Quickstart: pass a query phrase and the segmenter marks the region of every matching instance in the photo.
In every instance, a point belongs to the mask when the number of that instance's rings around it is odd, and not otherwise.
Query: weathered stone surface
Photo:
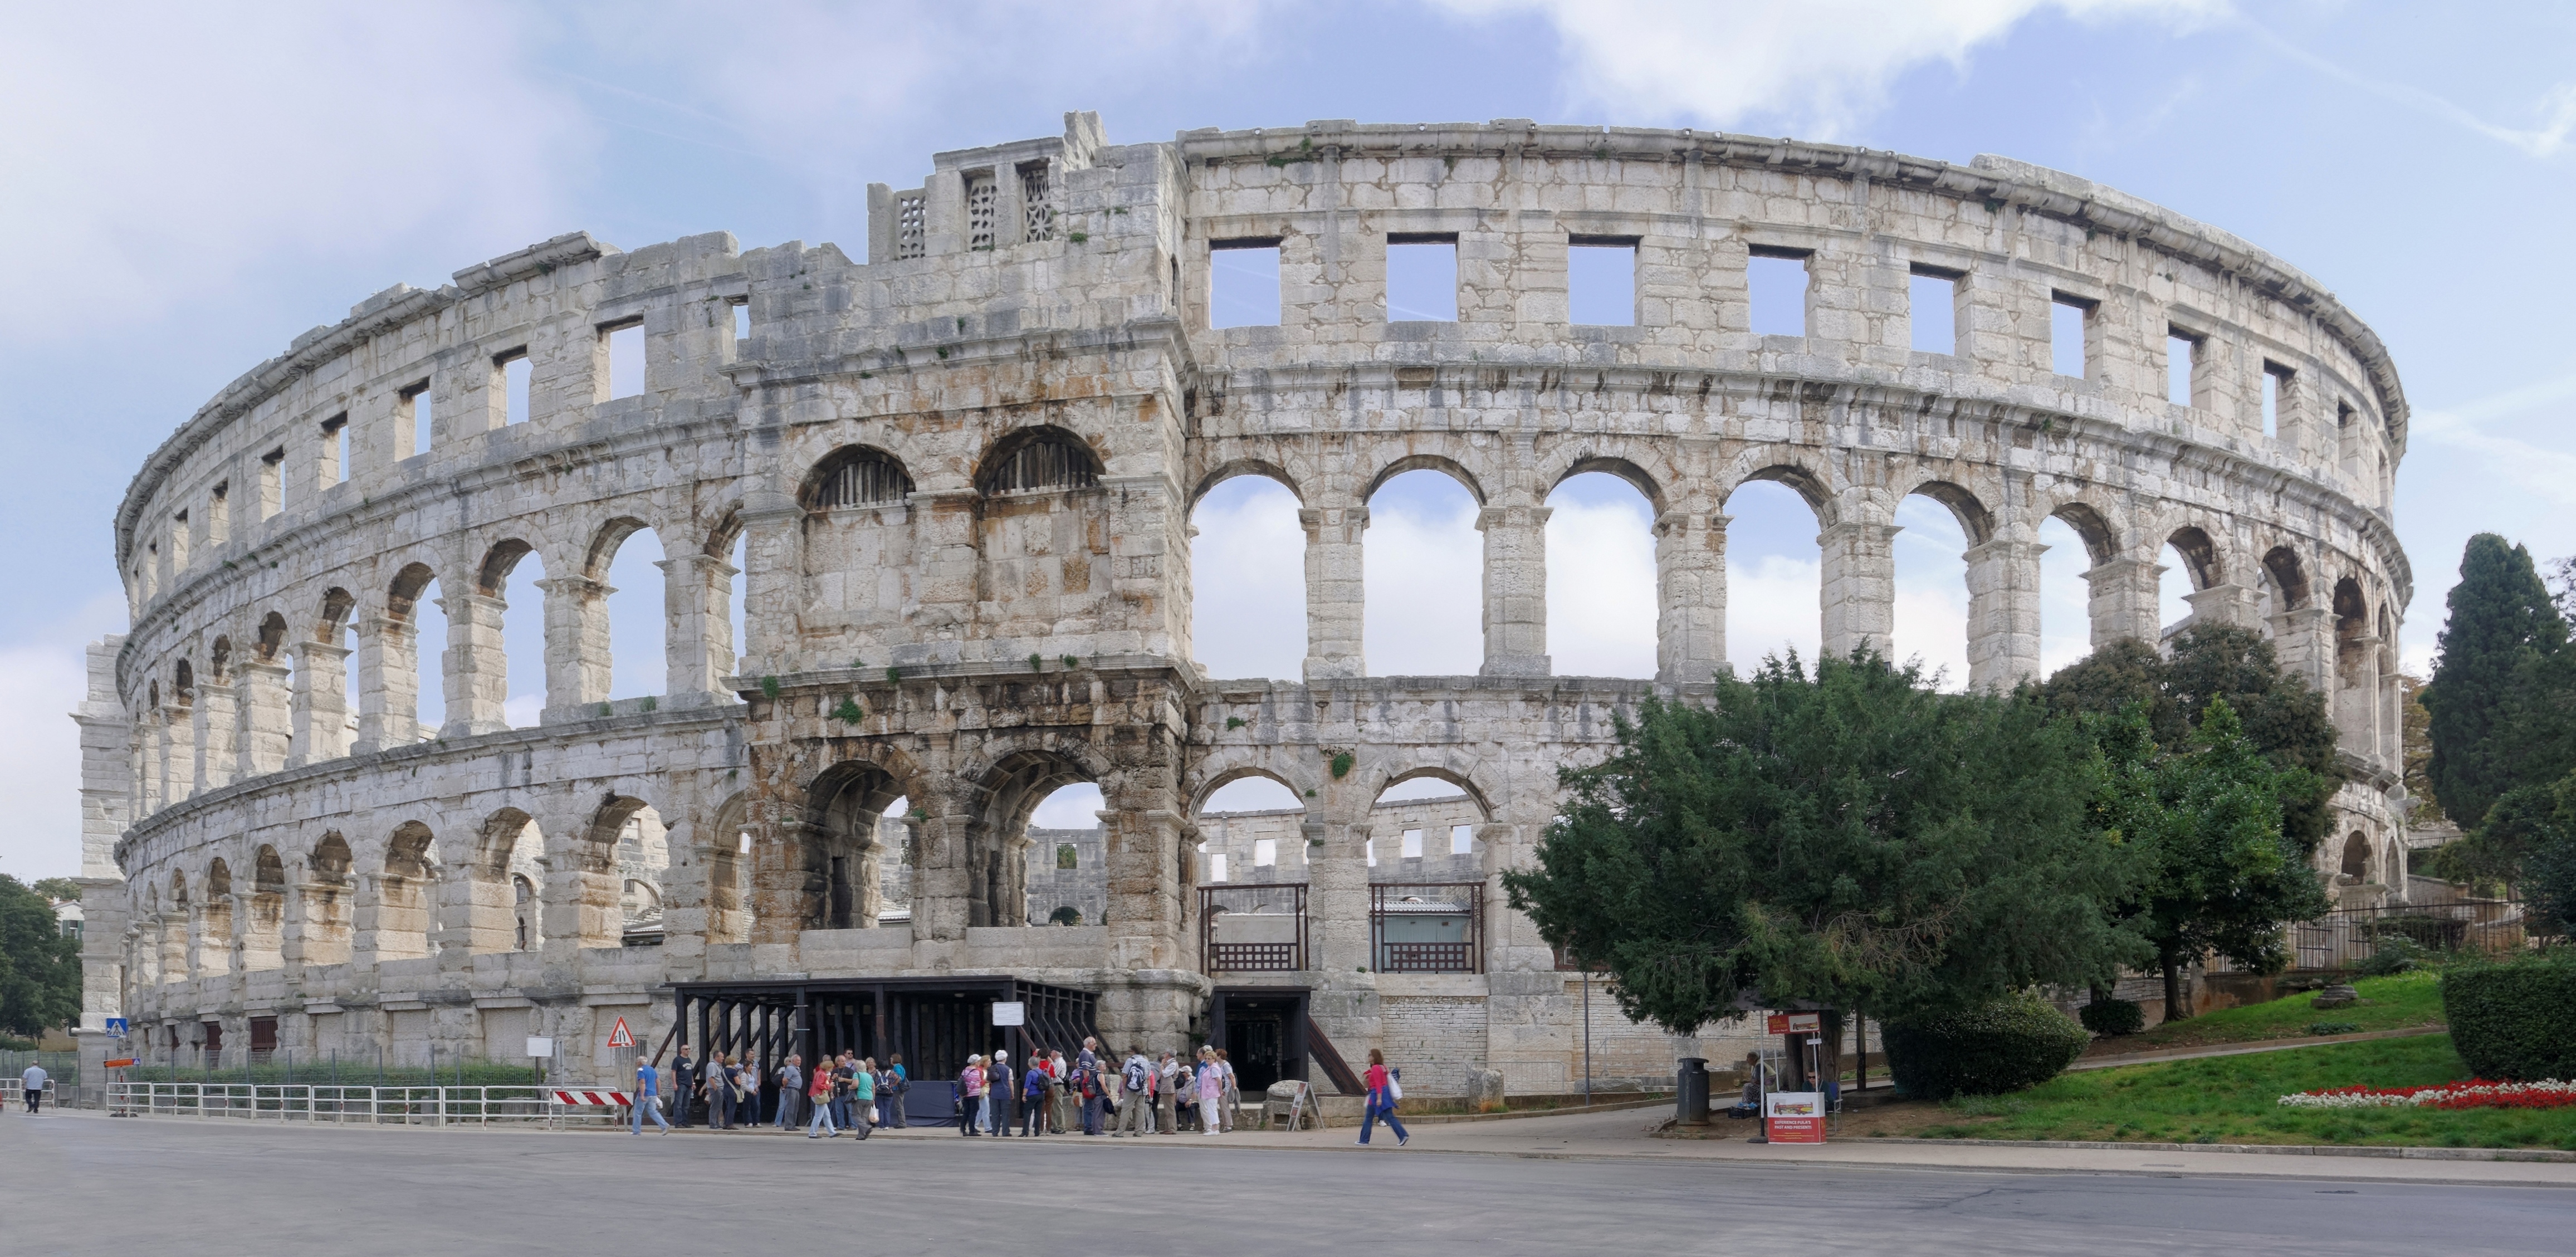
[[[1945,503],[1968,536],[1971,683],[2008,686],[2037,667],[2037,528],[2054,516],[2084,538],[2094,640],[2156,636],[2159,556],[2170,542],[2190,569],[2195,615],[2263,627],[2332,698],[2351,776],[2322,872],[2352,867],[2346,898],[2402,885],[2394,642],[2412,578],[2386,518],[2408,410],[2383,346],[2320,285],[2235,237],[2073,177],[1989,157],[1963,167],[1847,148],[1688,132],[1494,125],[1311,126],[1113,146],[1088,114],[1059,136],[939,155],[919,190],[871,189],[867,261],[802,242],[745,250],[721,232],[624,252],[577,232],[462,271],[438,290],[388,289],[227,386],[147,460],[115,518],[134,629],[97,647],[80,713],[89,1024],[122,1009],[157,1047],[264,1042],[311,1055],[513,1054],[527,1033],[595,1044],[618,1015],[650,1040],[669,1028],[669,982],[728,977],[1003,973],[1097,990],[1112,1039],[1184,1047],[1211,991],[1201,899],[1212,859],[1309,890],[1302,971],[1237,977],[1296,983],[1345,1057],[1383,1047],[1425,1094],[1456,1094],[1495,1071],[1523,1095],[1668,1078],[1675,1054],[1740,1059],[1744,1026],[1684,1042],[1616,1016],[1501,897],[1556,811],[1558,768],[1601,752],[1615,715],[1652,693],[1696,694],[1726,657],[1725,503],[1749,480],[1784,482],[1817,512],[1828,648],[1888,638],[1897,503],[1918,491]],[[1486,660],[1470,677],[1371,677],[1362,651],[1362,544],[1373,487],[1413,467],[1453,475],[1479,502]],[[1309,618],[1301,678],[1216,680],[1191,662],[1190,507],[1232,475],[1273,477],[1300,498]],[[1571,473],[1624,476],[1656,512],[1659,676],[1631,681],[1553,675],[1545,618],[1547,493]],[[644,527],[663,545],[664,693],[609,700],[608,563]],[[1466,972],[1393,972],[1370,905],[1389,881],[1465,883]],[[1384,253],[1391,232],[1457,241],[1458,321],[1387,322]],[[1029,808],[1077,779],[1104,791],[1096,897],[1029,850]],[[1275,243],[1282,282],[1277,326],[1210,327],[1211,248]],[[1634,325],[1569,325],[1569,247],[1634,248]],[[1804,260],[1805,335],[1755,332],[1745,268],[1755,252]],[[547,698],[538,724],[508,728],[503,624],[544,626]],[[1958,276],[1956,353],[1914,352],[1904,302],[1914,273]],[[1286,784],[1302,812],[1203,818],[1209,792],[1250,774]],[[1456,814],[1376,808],[1388,783],[1428,774],[1466,791]],[[2081,375],[2054,370],[2051,319],[2062,306],[2085,331]],[[2169,333],[2196,344],[2191,404],[2165,399]],[[620,329],[641,325],[641,392],[612,397]],[[436,649],[446,708],[420,712],[412,678]],[[444,609],[446,641],[417,641],[419,599]],[[2274,431],[2261,418],[2266,374],[2287,382]],[[525,360],[528,406],[511,414],[507,373]],[[1430,843],[1417,860],[1387,855],[1411,827]],[[747,640],[734,641],[727,595],[741,588]]]

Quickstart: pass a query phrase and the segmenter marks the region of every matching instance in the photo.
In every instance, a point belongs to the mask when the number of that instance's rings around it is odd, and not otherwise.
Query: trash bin
[[[1677,1075],[1677,1123],[1684,1125],[1705,1125],[1709,1120],[1709,1077],[1706,1058],[1689,1057],[1680,1059]]]

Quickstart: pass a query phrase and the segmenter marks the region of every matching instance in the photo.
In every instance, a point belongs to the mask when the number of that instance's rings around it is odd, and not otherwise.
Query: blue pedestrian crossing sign
[[[129,1029],[128,1019],[120,1017],[105,1019],[105,1031],[110,1037],[120,1039],[128,1037]]]

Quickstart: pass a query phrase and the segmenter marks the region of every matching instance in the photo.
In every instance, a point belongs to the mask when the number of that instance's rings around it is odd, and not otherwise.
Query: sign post
[[[1775,1144],[1821,1144],[1825,1142],[1824,1094],[1820,1092],[1774,1092],[1764,1097],[1764,1127],[1768,1141]]]

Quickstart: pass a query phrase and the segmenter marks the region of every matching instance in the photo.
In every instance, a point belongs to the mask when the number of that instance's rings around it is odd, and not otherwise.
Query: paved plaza
[[[277,1127],[233,1120],[120,1119],[77,1113],[0,1119],[0,1164],[9,1167],[8,1253],[22,1257],[161,1245],[180,1226],[209,1254],[711,1253],[767,1249],[896,1253],[1298,1253],[1380,1248],[1416,1253],[1718,1252],[2563,1254],[2576,1167],[2356,1161],[2128,1152],[2132,1170],[2075,1152],[2029,1150],[2031,1169],[1981,1169],[1976,1151],[1914,1165],[1785,1159],[1783,1151],[1642,1140],[1638,1112],[1419,1128],[1411,1148],[1369,1148],[1262,1136],[965,1141],[947,1132],[813,1143],[794,1136]],[[1854,1145],[1830,1151],[1846,1157],[1897,1152]]]

